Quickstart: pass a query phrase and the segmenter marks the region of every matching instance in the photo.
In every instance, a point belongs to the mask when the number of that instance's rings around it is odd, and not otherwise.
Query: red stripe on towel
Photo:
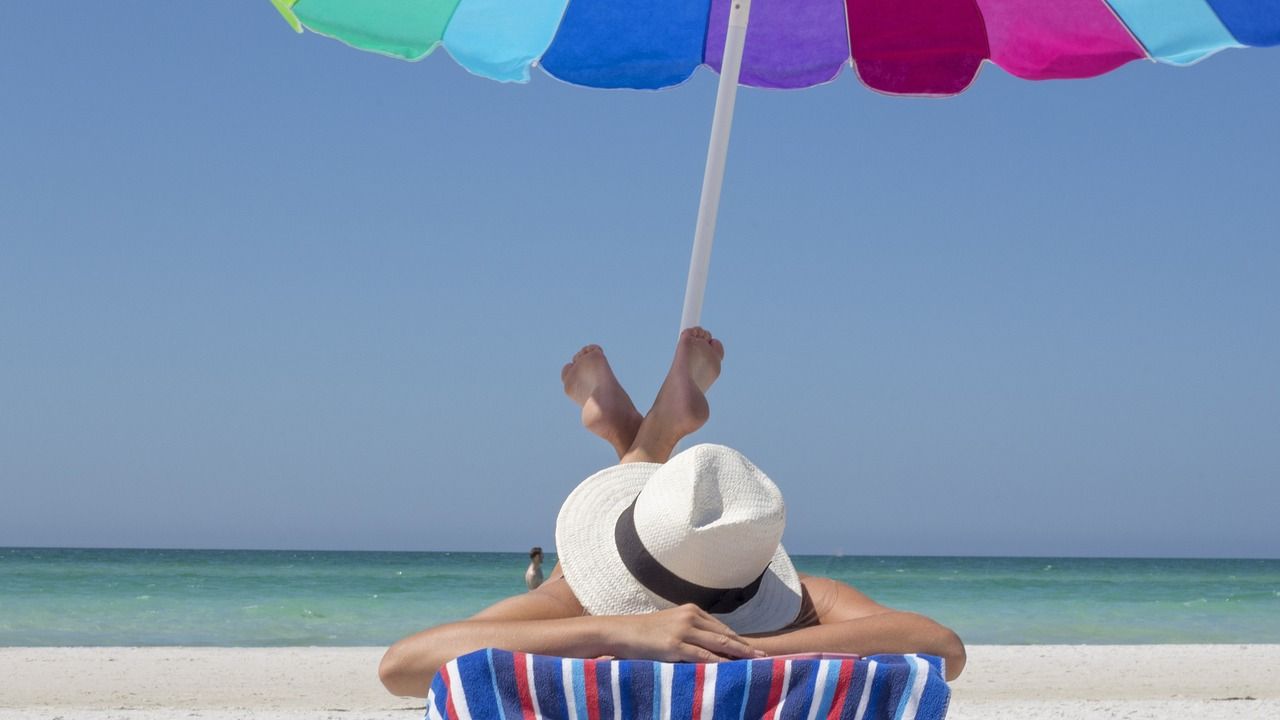
[[[527,672],[531,659],[526,653],[514,652],[513,656],[514,660],[514,671],[520,704],[524,720],[536,720],[531,692],[528,683]]]
[[[785,675],[787,661],[783,660],[774,660],[771,664],[771,684],[767,703],[765,711],[767,715],[777,720],[778,716],[778,707],[782,694],[782,687]]]
[[[697,664],[695,667],[695,680],[692,695],[692,720],[701,720],[701,711],[703,703],[703,694],[705,674],[705,664]]]
[[[843,660],[838,676],[836,689],[831,706],[827,714],[827,720],[840,720],[848,690],[852,683],[855,662],[851,660]]]
[[[597,666],[597,660],[588,659],[583,661],[583,666],[585,697],[588,720],[599,720],[598,689]]]

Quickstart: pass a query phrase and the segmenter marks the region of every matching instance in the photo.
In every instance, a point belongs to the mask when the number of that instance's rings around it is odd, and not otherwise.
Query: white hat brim
[[[615,541],[615,526],[621,513],[634,501],[647,481],[662,465],[658,463],[628,463],[601,470],[584,481],[568,496],[558,515],[556,530],[557,556],[567,582],[582,606],[592,615],[629,615],[650,613],[674,607],[673,603],[650,591],[630,574],[619,555]],[[756,593],[749,601],[732,612],[715,616],[735,631],[744,634],[776,631],[793,622],[799,613],[802,595],[800,579],[785,549],[779,544]]]

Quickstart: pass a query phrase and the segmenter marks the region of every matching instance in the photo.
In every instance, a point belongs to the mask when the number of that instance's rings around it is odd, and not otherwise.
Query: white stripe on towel
[[[867,666],[866,679],[864,683],[856,714],[855,715],[855,720],[863,720],[866,712],[871,692],[873,682],[877,666],[877,662],[873,660],[869,660]]]
[[[659,688],[655,688],[655,692],[661,691],[660,702],[660,720],[671,720],[672,689],[674,666],[669,663],[662,663],[659,665],[660,673],[660,679]]]
[[[448,662],[447,666],[450,683],[449,692],[458,716],[461,720],[469,720],[470,715],[468,706],[456,659]]]
[[[538,700],[535,682],[533,656],[526,653],[525,657],[526,663],[526,673],[529,692],[533,707],[535,718],[538,720],[543,720],[543,716],[541,712]]]
[[[612,699],[613,701],[614,720],[621,720],[621,704],[620,687],[619,664],[615,661],[610,661],[610,675]]]
[[[706,720],[710,720],[714,715],[714,706],[717,672],[717,664],[705,664],[704,678],[701,702],[701,710],[700,717]]]
[[[811,708],[808,716],[808,720],[815,720],[818,716],[824,693],[826,682],[826,677],[830,661],[823,660],[818,663],[816,683],[812,695],[812,699]]]
[[[577,699],[573,682],[573,668],[572,661],[568,658],[561,658],[561,665],[563,686],[563,690],[565,695],[568,718],[570,720],[578,720],[576,705]]]
[[[428,703],[427,720],[444,720],[440,713],[436,703],[436,698],[432,697]]]

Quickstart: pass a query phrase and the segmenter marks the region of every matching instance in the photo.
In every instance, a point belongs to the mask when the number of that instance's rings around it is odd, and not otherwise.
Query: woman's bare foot
[[[612,445],[620,458],[631,447],[643,418],[615,376],[599,345],[586,345],[562,368],[562,379],[566,393],[582,410],[582,422],[586,428]]]
[[[718,377],[724,355],[724,346],[707,331],[699,327],[683,330],[678,341],[672,365],[652,407],[638,431],[635,442],[624,457],[624,461],[665,462],[679,441],[701,427],[709,417],[709,408],[705,393]]]

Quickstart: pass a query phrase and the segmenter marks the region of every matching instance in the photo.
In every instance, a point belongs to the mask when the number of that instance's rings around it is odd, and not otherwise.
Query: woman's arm
[[[850,586],[827,578],[803,577],[803,584],[812,599],[819,623],[803,628],[747,639],[751,645],[771,655],[805,652],[837,652],[870,655],[880,653],[925,653],[944,657],[947,680],[955,679],[965,667],[966,655],[963,643],[953,631],[922,615],[899,611],[880,605]]]
[[[691,605],[645,615],[587,617],[561,577],[554,577],[535,590],[503,601],[464,621],[440,625],[400,640],[387,651],[378,670],[386,689],[397,695],[425,696],[436,670],[452,658],[487,647],[542,654],[575,657],[609,656],[674,661],[704,662],[761,656],[719,620]]]
[[[556,625],[578,615],[551,583],[546,583],[536,590],[501,601],[468,620],[440,625],[401,639],[388,649],[379,666],[379,676],[389,691],[398,695],[424,697],[432,678],[441,665],[453,658],[474,650],[498,644],[502,633],[502,622],[519,625],[535,622],[539,628],[545,623],[549,630],[577,638],[586,633],[567,633]],[[542,637],[534,631],[529,633],[529,647],[554,640],[556,636]]]

